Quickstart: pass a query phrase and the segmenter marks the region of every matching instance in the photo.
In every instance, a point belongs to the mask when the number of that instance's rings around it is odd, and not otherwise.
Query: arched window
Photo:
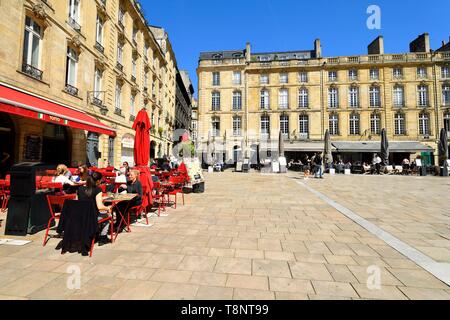
[[[449,135],[450,131],[450,112],[446,112],[444,115],[443,119],[444,121],[444,127],[445,129],[448,133]]]
[[[371,134],[378,135],[380,134],[381,130],[381,117],[380,115],[376,113],[372,113],[370,118],[370,122]]]
[[[40,58],[42,42],[42,31],[40,26],[31,18],[27,16],[25,20],[25,31],[24,38],[23,55],[22,59],[23,59],[22,71],[38,79],[42,80],[42,71],[38,69],[40,69]]]
[[[299,130],[300,138],[307,138],[309,133],[309,116],[307,115],[299,115]]]
[[[393,103],[395,107],[403,107],[404,105],[404,87],[400,85],[396,85],[394,88],[393,93]]]
[[[306,88],[302,88],[299,90],[299,94],[298,98],[299,104],[298,103],[299,108],[308,108],[309,104],[309,100],[308,91]]]
[[[220,136],[220,118],[218,117],[212,117],[212,136],[216,137]]]
[[[329,115],[329,129],[330,135],[339,135],[339,115],[334,113]]]
[[[394,133],[397,135],[405,135],[406,133],[405,120],[405,116],[403,113],[399,112],[397,112],[394,117]]]
[[[215,111],[220,111],[220,92],[213,92],[212,95],[212,110]]]
[[[66,90],[70,93],[76,95],[78,94],[78,90],[76,89],[77,81],[77,72],[78,56],[76,52],[73,48],[69,47],[68,46],[67,51],[66,78]]]
[[[426,85],[419,85],[417,90],[418,96],[418,106],[421,107],[426,107],[429,105],[428,94],[428,86]]]
[[[429,114],[423,112],[419,114],[419,134],[422,135],[430,135],[430,121]]]
[[[289,137],[289,116],[287,115],[281,115],[280,118],[280,128],[281,132],[285,137]]]
[[[261,118],[260,129],[261,127],[261,137],[264,138],[269,138],[270,134],[270,117],[267,115],[262,115]]]
[[[233,94],[233,110],[241,110],[242,108],[242,95],[241,91],[234,91]]]
[[[442,85],[442,102],[444,106],[450,106],[450,84],[446,84]]]
[[[338,108],[339,106],[339,96],[338,89],[335,87],[331,87],[329,88],[328,97],[328,102],[329,108]]]
[[[359,114],[353,113],[350,116],[349,125],[350,125],[349,127],[350,135],[359,135],[360,133],[360,118]]]
[[[356,86],[351,86],[349,90],[349,106],[353,108],[355,108],[359,107],[359,88]]]
[[[239,116],[234,116],[233,119],[233,136],[241,136],[242,120],[243,119]]]
[[[380,95],[380,87],[376,86],[371,86],[369,92],[370,107],[379,107],[381,106]]]
[[[261,109],[269,109],[270,107],[269,91],[266,89],[262,89],[260,93],[260,105]]]
[[[289,108],[289,96],[288,89],[280,89],[279,92],[279,108],[281,109],[285,109]]]

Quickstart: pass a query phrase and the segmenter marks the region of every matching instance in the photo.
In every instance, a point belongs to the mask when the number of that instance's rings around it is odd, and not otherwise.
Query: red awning
[[[80,110],[66,106],[20,91],[10,88],[0,84],[0,112],[4,112],[30,118],[88,131],[111,136],[116,136],[115,130],[104,124]]]

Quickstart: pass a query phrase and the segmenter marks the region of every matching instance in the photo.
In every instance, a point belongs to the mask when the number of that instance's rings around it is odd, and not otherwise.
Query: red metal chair
[[[0,180],[0,194],[1,206],[0,213],[6,212],[10,195],[9,186],[9,185],[8,181],[4,180]]]
[[[98,221],[99,226],[100,225],[104,223],[109,221],[110,226],[110,230],[111,242],[114,242],[114,221],[112,215],[109,216]],[[92,257],[93,250],[95,245],[95,236],[92,240],[89,256]]]
[[[165,199],[166,195],[164,191],[164,189],[160,182],[153,182],[152,197],[152,198],[158,205],[158,216],[160,216],[161,210],[166,211],[166,204]]]
[[[65,201],[68,200],[73,200],[77,199],[75,194],[70,194],[72,195],[67,195],[57,196],[47,195],[47,201],[51,215],[50,219],[49,219],[44,239],[43,244],[43,246],[45,246],[48,240],[49,232],[51,224],[52,221],[60,219],[61,212]],[[56,212],[55,213],[54,206],[58,206],[60,211]]]
[[[184,198],[183,187],[183,183],[184,179],[181,177],[170,176],[169,179],[170,187],[171,185],[170,189],[166,190],[166,192],[167,198],[169,203],[170,201],[170,196],[174,196],[174,209],[176,209],[177,205],[177,194],[181,193],[182,197],[183,205],[185,204]]]
[[[128,216],[128,227],[130,224],[130,220],[131,214],[134,214],[136,218],[137,220],[140,214],[146,215],[145,216],[146,220],[146,224],[149,225],[148,216],[148,212],[146,212],[146,208],[144,206],[140,205],[138,206],[136,206],[129,209]]]

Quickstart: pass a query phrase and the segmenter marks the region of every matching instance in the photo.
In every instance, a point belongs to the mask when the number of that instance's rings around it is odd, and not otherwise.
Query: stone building
[[[198,106],[197,99],[194,97],[193,96],[192,103],[191,123],[192,132],[191,135],[192,140],[196,146],[198,142]]]
[[[380,150],[380,131],[386,127],[391,147],[391,162],[398,164],[406,157],[422,155],[426,162],[433,163],[437,155],[437,144],[440,128],[444,127],[450,132],[450,54],[447,43],[437,51],[430,51],[429,34],[423,34],[411,43],[409,53],[385,54],[383,37],[378,37],[368,47],[368,54],[360,56],[323,57],[320,40],[316,40],[312,50],[286,52],[252,53],[250,44],[243,50],[211,52],[200,53],[198,70],[199,140],[205,150],[212,140],[216,151],[224,152],[224,159],[233,163],[245,156],[255,162],[273,156],[277,148],[280,129],[284,137],[287,158],[300,159],[307,153],[323,151],[323,142],[326,129],[330,130],[335,155],[349,161],[370,161],[374,153]]]
[[[194,89],[188,73],[189,72],[181,70],[177,74],[177,86],[175,116],[175,129],[182,129],[186,131],[190,135],[192,131],[191,123],[192,115],[192,102],[194,91]],[[175,140],[180,137],[176,133]]]
[[[163,29],[150,27],[144,17],[139,4],[132,0],[1,0],[0,5],[0,28],[1,32],[0,45],[0,131],[1,149],[11,155],[9,164],[25,161],[63,163],[72,166],[82,163],[103,166],[109,163],[118,167],[122,161],[133,162],[134,131],[132,125],[136,115],[141,108],[145,108],[152,119],[153,129],[151,136],[154,146],[154,153],[169,153],[173,145],[171,136],[175,104],[175,80],[176,60],[166,33]],[[164,115],[169,115],[167,121],[163,121]]]

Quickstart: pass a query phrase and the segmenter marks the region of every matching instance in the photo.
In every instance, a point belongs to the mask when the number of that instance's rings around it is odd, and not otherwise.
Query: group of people
[[[301,166],[303,170],[305,179],[308,179],[312,173],[314,178],[318,178],[323,179],[323,160],[322,153],[316,152],[310,159],[307,154],[303,159],[303,161],[299,160],[296,163],[292,158],[288,164],[288,169],[292,169],[295,166]]]
[[[79,165],[77,172],[77,176],[73,175],[66,165],[61,164],[57,166],[55,176],[52,182],[58,182],[63,184],[63,190],[67,193],[76,193],[76,199],[84,201],[92,201],[95,205],[99,221],[112,215],[113,207],[105,205],[103,199],[103,191],[101,187],[103,180],[102,172],[89,170],[86,165]],[[116,170],[116,182],[120,176],[124,176],[123,184],[118,187],[112,184],[106,186],[106,191],[111,192],[117,188],[117,193],[130,193],[138,195],[129,203],[117,203],[117,209],[123,212],[128,208],[139,206],[142,204],[143,190],[142,184],[139,180],[140,172],[130,168],[128,163],[124,162],[120,169]],[[100,246],[111,242],[111,239],[108,239],[109,223],[105,222],[100,228],[98,242]]]

